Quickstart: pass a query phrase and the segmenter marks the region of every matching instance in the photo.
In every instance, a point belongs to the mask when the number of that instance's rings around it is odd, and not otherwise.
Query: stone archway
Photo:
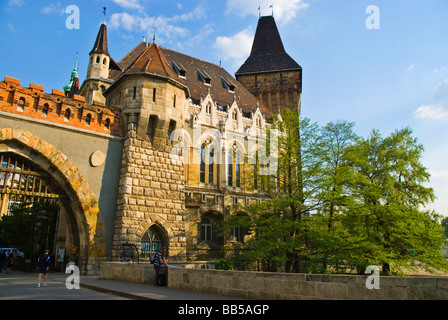
[[[24,157],[37,164],[55,179],[59,184],[69,200],[64,204],[70,208],[71,215],[70,219],[72,224],[71,230],[78,232],[74,236],[79,244],[79,266],[82,273],[94,273],[98,267],[99,262],[105,258],[106,254],[105,229],[100,212],[97,198],[86,179],[80,171],[70,160],[64,153],[53,146],[36,135],[22,129],[14,128],[0,128],[0,145],[4,151],[14,152]]]

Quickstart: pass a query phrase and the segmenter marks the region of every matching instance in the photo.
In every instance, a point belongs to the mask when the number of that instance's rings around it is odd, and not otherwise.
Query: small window
[[[107,119],[106,120],[104,124],[104,130],[109,131],[110,129],[110,120],[109,118]]]
[[[100,58],[101,57],[97,56],[96,63],[100,63]]]
[[[210,103],[208,105],[207,103],[206,110],[206,114],[210,115],[211,113],[212,107]]]
[[[210,242],[212,241],[212,224],[209,218],[205,217],[203,217],[201,221],[201,241]]]
[[[157,91],[155,87],[153,90],[153,101],[155,104],[156,100],[156,95]]]
[[[65,122],[69,122],[70,121],[71,111],[69,108],[67,108],[64,114],[64,120]]]
[[[176,102],[177,98],[176,95],[174,95],[173,100],[173,108],[176,108]]]
[[[90,126],[92,118],[91,114],[89,114],[91,113],[87,114],[85,121],[85,125],[88,126]]]
[[[100,88],[102,93],[103,95],[106,90],[106,87],[103,85],[102,84]]]
[[[24,111],[25,107],[25,100],[23,97],[19,99],[18,102],[17,107],[17,111],[22,112]]]
[[[238,115],[237,110],[233,110],[232,114],[232,118],[235,122],[236,121],[238,120]]]
[[[133,92],[133,98],[135,101],[136,97],[136,93],[137,89],[134,85]]]
[[[47,117],[48,116],[49,106],[48,104],[44,104],[43,108],[42,109],[42,115],[43,117]]]
[[[103,65],[106,65],[107,63],[107,58],[104,58],[103,61]]]

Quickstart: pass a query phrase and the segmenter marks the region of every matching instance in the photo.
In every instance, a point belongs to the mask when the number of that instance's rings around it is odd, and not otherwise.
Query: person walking
[[[0,254],[0,273],[1,273],[6,260],[6,252],[4,249]]]
[[[7,263],[6,272],[8,275],[11,271],[12,265],[13,267],[14,253],[16,251],[12,251],[7,258]]]
[[[38,279],[38,285],[39,289],[41,287],[41,283],[42,275],[44,275],[44,281],[43,286],[46,287],[47,285],[46,280],[47,282],[47,273],[49,269],[50,258],[48,249],[46,249],[39,257],[37,262],[38,272],[39,272]]]
[[[166,272],[169,266],[168,265],[166,258],[166,247],[162,247],[161,250],[156,253],[154,259],[154,267],[155,271],[154,286],[163,286],[165,285],[164,281],[160,281],[162,277],[166,279]]]

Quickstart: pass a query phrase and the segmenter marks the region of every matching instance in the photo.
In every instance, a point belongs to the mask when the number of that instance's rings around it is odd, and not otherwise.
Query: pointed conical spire
[[[98,34],[93,48],[90,54],[95,53],[102,53],[108,55],[109,55],[108,49],[107,32],[107,27],[105,22],[103,22],[101,26]]]
[[[286,52],[277,27],[275,20],[273,16],[265,16],[259,18],[258,24],[251,52],[249,57],[236,73],[238,75],[289,70],[299,70],[301,69],[300,65],[291,58]]]
[[[79,89],[78,69],[78,53],[76,53],[76,57],[75,64],[74,68],[71,74],[71,78],[69,84],[65,86],[64,87],[64,91],[66,94],[67,96],[72,90],[76,95]]]

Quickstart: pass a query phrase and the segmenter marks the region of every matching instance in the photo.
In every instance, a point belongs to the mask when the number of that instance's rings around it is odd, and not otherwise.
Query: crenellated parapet
[[[0,111],[2,112],[49,122],[62,125],[109,135],[124,137],[121,110],[118,108],[95,104],[91,105],[86,103],[85,97],[76,95],[71,99],[66,97],[64,92],[56,89],[52,90],[51,94],[44,92],[43,86],[32,83],[27,87],[20,86],[20,80],[5,76],[4,81],[0,81]]]

